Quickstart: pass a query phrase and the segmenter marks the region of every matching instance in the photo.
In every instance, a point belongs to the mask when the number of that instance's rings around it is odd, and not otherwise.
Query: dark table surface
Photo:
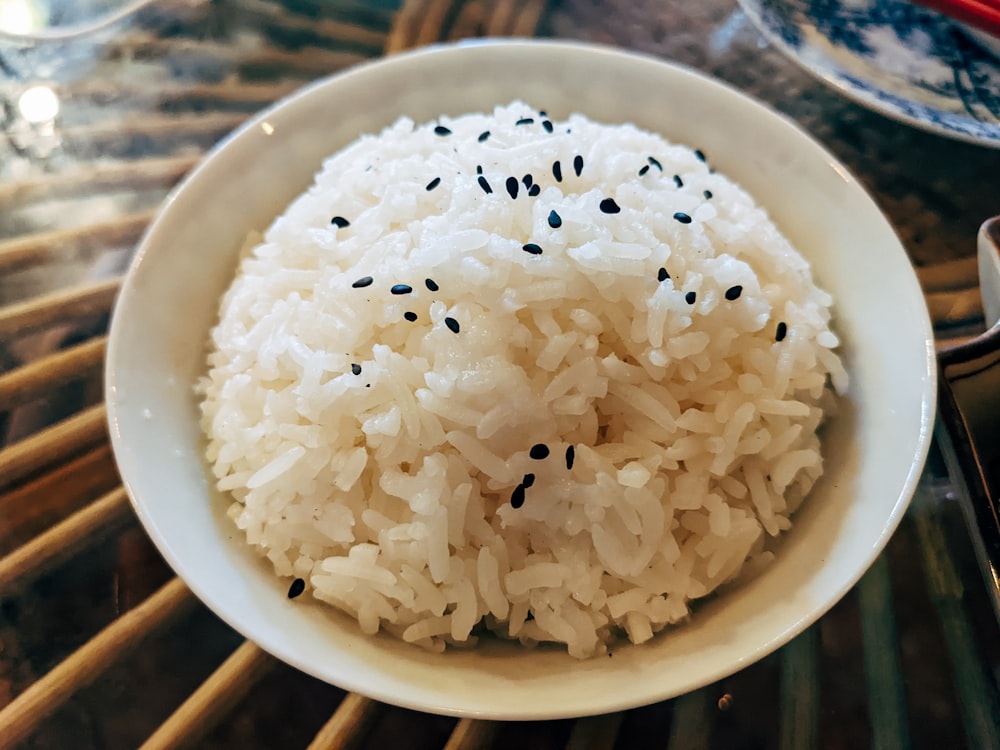
[[[187,594],[149,544],[124,499],[101,421],[101,361],[110,301],[135,243],[167,192],[215,142],[261,108],[308,82],[369,58],[436,41],[474,36],[532,35],[597,41],[678,61],[741,88],[793,119],[856,172],[895,227],[919,274],[943,347],[982,326],[974,261],[976,228],[1000,209],[1000,152],[921,131],[860,107],[814,78],[766,42],[738,6],[728,0],[411,1],[315,0],[163,0],[119,23],[68,41],[29,45],[0,41],[0,503],[0,746],[102,748],[179,746],[261,748],[326,747],[521,747],[818,748],[1000,748],[1000,633],[961,508],[962,480],[951,475],[936,444],[911,509],[886,551],[858,586],[823,619],[787,647],[730,678],[677,700],[587,720],[500,724],[463,722],[381,705],[345,705],[343,692],[262,656]],[[114,3],[53,4],[52,23],[85,22]],[[327,723],[339,706],[359,725],[336,734]],[[42,7],[40,0],[0,0],[0,29],[5,8]]]

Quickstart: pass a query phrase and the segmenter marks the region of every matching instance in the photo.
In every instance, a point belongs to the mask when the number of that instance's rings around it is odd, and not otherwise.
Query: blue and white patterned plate
[[[744,11],[772,43],[829,85],[863,105],[888,116],[938,134],[1000,149],[1000,58],[976,41],[966,28],[937,13],[903,0],[739,0]]]

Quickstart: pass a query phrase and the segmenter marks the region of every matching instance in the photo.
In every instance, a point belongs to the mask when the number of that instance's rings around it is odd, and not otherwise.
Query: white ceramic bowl
[[[141,244],[116,307],[107,360],[107,405],[115,455],[139,517],[164,556],[202,601],[241,633],[281,659],[321,679],[389,703],[445,714],[512,719],[569,717],[623,709],[671,697],[715,681],[769,654],[815,621],[856,582],[885,544],[908,504],[924,461],[934,415],[936,383],[932,334],[921,290],[893,230],[853,176],[809,137],[774,112],[712,79],[647,57],[579,44],[528,41],[465,44],[425,49],[359,67],[309,87],[258,116],[226,140],[173,192]],[[833,293],[852,385],[842,413],[830,423],[825,444],[828,468],[766,573],[700,606],[692,620],[640,647],[619,647],[612,657],[579,662],[557,649],[529,650],[511,643],[489,642],[474,650],[431,654],[387,637],[363,637],[353,621],[320,605],[286,599],[287,587],[246,546],[224,512],[228,502],[211,488],[192,385],[204,369],[205,344],[221,295],[233,276],[237,252],[250,229],[263,229],[309,184],[322,159],[364,132],[378,131],[404,113],[419,121],[489,108],[519,97],[559,118],[575,110],[602,121],[631,122],[707,152],[714,167],[743,183],[811,260],[820,283]]]

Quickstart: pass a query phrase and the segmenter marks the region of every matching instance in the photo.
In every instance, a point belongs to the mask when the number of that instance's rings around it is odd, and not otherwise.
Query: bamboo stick
[[[69,348],[52,353],[0,376],[0,412],[7,411],[36,399],[67,384],[86,377],[102,367],[107,338],[102,336]]]
[[[121,285],[121,277],[115,277],[110,279],[78,285],[0,309],[0,341],[9,341],[15,337],[38,331],[56,324],[72,320],[76,321],[109,312]]]
[[[83,548],[95,545],[111,536],[133,517],[125,490],[119,487],[69,517],[0,559],[0,599],[10,591],[26,586],[60,563],[72,557]]]
[[[350,692],[345,697],[333,715],[321,729],[306,750],[350,750],[358,745],[376,717],[379,704],[372,700]]]
[[[27,180],[0,183],[0,204],[8,210],[45,201],[87,196],[124,189],[131,191],[153,187],[169,187],[178,181],[200,160],[201,155],[153,158],[137,161],[108,163],[76,168]]]
[[[83,248],[129,245],[137,241],[156,212],[148,211],[122,217],[114,220],[77,228],[42,232],[0,241],[0,273],[7,273],[55,258],[62,254]],[[41,180],[26,184],[29,190],[44,191]],[[0,192],[7,188],[0,183]],[[59,191],[67,186],[55,188]],[[70,179],[80,179],[78,175]]]
[[[245,641],[141,746],[141,750],[172,750],[187,746],[201,738],[226,715],[275,664],[275,659],[249,641]]]
[[[0,712],[0,750],[15,747],[77,691],[89,684],[109,669],[113,664],[136,648],[154,632],[178,617],[195,601],[183,582],[175,578],[140,605],[121,616],[28,688]]]
[[[444,750],[480,750],[491,746],[499,727],[499,723],[495,721],[479,720],[464,718],[458,722],[452,732]]]
[[[104,405],[100,404],[85,410],[65,420],[43,430],[0,451],[0,488],[12,484],[44,466],[58,463],[84,447],[95,444],[106,437],[106,413]]]

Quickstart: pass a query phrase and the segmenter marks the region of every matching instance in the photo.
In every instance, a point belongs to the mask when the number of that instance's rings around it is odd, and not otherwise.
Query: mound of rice
[[[831,298],[813,284],[808,264],[743,190],[707,166],[704,155],[631,126],[603,126],[577,115],[558,123],[520,101],[496,110],[421,125],[404,118],[378,136],[366,136],[327,160],[309,188],[244,256],[212,334],[208,375],[197,385],[217,487],[235,498],[228,514],[280,576],[294,578],[289,597],[305,592],[355,616],[366,634],[380,629],[432,649],[473,642],[486,630],[527,643],[558,642],[576,657],[594,656],[623,634],[636,644],[689,615],[690,604],[772,554],[767,541],[790,527],[790,517],[823,471],[817,427],[846,378],[829,325]]]

